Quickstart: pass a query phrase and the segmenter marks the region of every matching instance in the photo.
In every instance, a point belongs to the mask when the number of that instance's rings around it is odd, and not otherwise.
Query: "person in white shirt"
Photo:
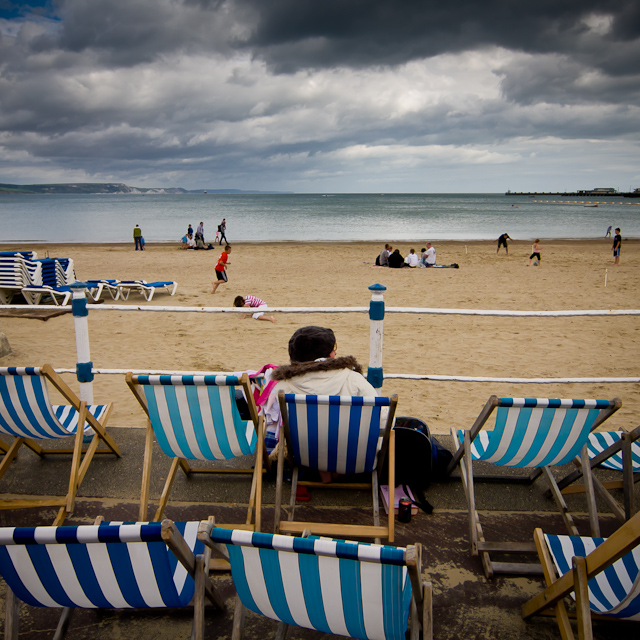
[[[426,250],[423,255],[424,267],[431,267],[435,266],[436,262],[436,250],[429,241],[426,245]]]
[[[418,266],[420,261],[420,260],[418,256],[413,248],[411,248],[409,254],[405,260],[406,263],[408,267],[414,268]]]

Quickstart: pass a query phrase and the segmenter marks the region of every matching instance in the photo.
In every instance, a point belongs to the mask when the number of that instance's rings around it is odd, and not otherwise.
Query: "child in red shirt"
[[[228,281],[226,269],[230,262],[228,262],[228,256],[231,251],[231,247],[227,244],[224,250],[220,256],[214,270],[218,281],[212,282],[212,289],[211,293],[215,294],[219,285]]]

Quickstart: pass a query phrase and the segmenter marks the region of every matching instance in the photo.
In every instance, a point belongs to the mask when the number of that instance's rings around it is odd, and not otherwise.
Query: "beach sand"
[[[40,256],[73,258],[78,279],[115,278],[119,279],[174,280],[179,283],[175,297],[159,292],[150,303],[134,292],[124,306],[231,307],[236,295],[256,294],[273,307],[368,307],[371,296],[368,287],[377,282],[387,287],[385,302],[388,307],[530,310],[640,309],[640,241],[624,241],[620,267],[613,267],[610,240],[542,242],[542,265],[527,267],[530,242],[511,242],[509,255],[497,254],[495,242],[435,242],[439,264],[459,263],[460,269],[391,269],[373,267],[381,243],[330,243],[234,244],[230,257],[229,282],[210,294],[219,247],[212,251],[183,251],[175,245],[147,245],[145,252],[136,252],[131,245],[82,245],[5,246],[1,249],[35,249]],[[522,318],[388,313],[384,322],[384,371],[388,374],[422,374],[522,378],[637,377],[640,348],[640,319],[636,316],[547,318]],[[276,324],[240,318],[237,314],[178,313],[107,310],[113,302],[107,297],[103,306],[89,311],[90,356],[96,368],[129,370],[238,371],[288,362],[287,341],[296,328],[309,324],[333,327],[337,337],[339,355],[354,354],[366,370],[369,360],[369,321],[367,313],[275,313]],[[393,379],[385,381],[382,393],[399,395],[399,415],[413,415],[426,421],[435,433],[448,433],[451,427],[469,427],[490,395],[583,398],[622,398],[622,408],[607,424],[607,428],[633,429],[640,419],[637,383],[537,384],[413,381]],[[47,320],[1,317],[0,329],[8,339],[14,353],[0,359],[0,366],[52,364],[56,368],[75,369],[76,357],[73,317],[69,314]],[[144,427],[146,419],[120,375],[98,375],[93,386],[95,402],[115,402],[110,426]],[[424,244],[398,243],[404,256],[412,245],[417,252]],[[73,374],[64,377],[77,390]]]

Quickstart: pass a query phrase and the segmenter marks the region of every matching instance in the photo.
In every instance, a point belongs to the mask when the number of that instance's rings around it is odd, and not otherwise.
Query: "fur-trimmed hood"
[[[362,367],[353,356],[344,356],[340,357],[323,359],[310,362],[298,363],[280,366],[272,372],[271,379],[276,381],[287,380],[310,373],[334,371],[345,369],[352,370],[358,373],[362,374]]]

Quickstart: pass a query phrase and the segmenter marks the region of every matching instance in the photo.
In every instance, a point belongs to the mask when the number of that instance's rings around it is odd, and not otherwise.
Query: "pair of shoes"
[[[309,502],[311,498],[310,497],[308,490],[305,486],[298,486],[296,489],[296,502]]]

